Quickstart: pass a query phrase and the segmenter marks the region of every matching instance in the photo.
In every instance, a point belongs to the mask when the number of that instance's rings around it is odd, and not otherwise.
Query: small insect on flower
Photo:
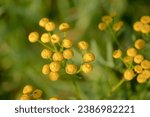
[[[60,23],[59,29],[60,31],[65,32],[69,30],[70,29],[70,25],[67,23],[62,23],[61,25]]]
[[[28,37],[29,41],[32,43],[34,43],[38,41],[39,39],[39,33],[37,32],[31,32]]]

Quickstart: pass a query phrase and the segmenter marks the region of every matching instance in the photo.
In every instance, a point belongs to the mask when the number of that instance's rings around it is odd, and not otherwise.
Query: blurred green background
[[[132,33],[133,35],[132,24],[139,19],[142,15],[150,15],[150,0],[0,0],[0,99],[18,99],[22,92],[22,88],[27,84],[31,84],[37,88],[42,89],[44,93],[43,99],[47,99],[54,96],[58,97],[61,99],[75,99],[75,91],[74,87],[70,78],[62,78],[55,82],[50,81],[46,76],[42,75],[41,70],[43,63],[44,65],[45,60],[41,59],[40,54],[43,47],[39,44],[33,44],[29,43],[28,38],[29,33],[36,30],[40,30],[38,25],[38,21],[43,17],[47,17],[58,24],[62,22],[66,22],[70,23],[72,28],[69,34],[74,40],[76,42],[80,40],[85,40],[89,42],[91,47],[91,51],[96,55],[96,60],[93,65],[94,65],[94,70],[87,75],[83,74],[84,79],[79,79],[78,82],[82,92],[84,99],[150,99],[150,81],[144,84],[136,84],[134,81],[130,82],[125,82],[118,90],[114,92],[110,95],[109,93],[111,89],[115,84],[119,82],[122,77],[122,74],[115,70],[120,66],[115,65],[112,57],[113,46],[113,42],[109,40],[110,36],[98,30],[98,23],[100,22],[103,15],[106,15],[112,11],[116,11],[118,14],[120,19],[124,21],[125,25],[124,32],[121,37],[122,48],[126,48],[132,41]],[[147,58],[150,59],[147,53]]]

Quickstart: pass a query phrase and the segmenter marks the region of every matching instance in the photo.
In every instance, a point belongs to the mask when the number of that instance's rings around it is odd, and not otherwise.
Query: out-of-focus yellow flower
[[[42,18],[39,22],[39,26],[44,27],[45,27],[45,26],[49,21],[49,19],[47,18]]]
[[[20,99],[21,100],[30,100],[31,98],[29,95],[25,94],[21,96]]]
[[[145,78],[144,78],[143,74],[139,74],[137,77],[137,82],[140,83],[144,83],[148,80]]]
[[[117,51],[116,49],[113,53],[113,58],[117,59],[121,57],[122,56],[122,52],[119,48]]]
[[[123,62],[126,63],[132,63],[133,61],[133,57],[127,56],[126,55],[123,59]]]
[[[137,39],[134,44],[134,45],[136,49],[140,49],[144,48],[145,44],[145,41],[142,39]]]
[[[60,23],[59,29],[60,31],[65,32],[69,30],[70,29],[70,25],[67,23],[62,23],[61,25]]]
[[[150,61],[148,60],[143,60],[141,63],[142,68],[145,69],[150,69]]]
[[[28,94],[32,92],[33,90],[33,89],[32,85],[26,85],[23,89],[23,94]]]
[[[57,34],[53,34],[51,37],[51,42],[54,44],[59,42],[60,40],[60,36]]]
[[[137,54],[134,58],[134,62],[138,64],[139,64],[144,60],[144,56],[140,54]]]
[[[133,79],[135,75],[133,70],[130,69],[126,69],[124,73],[124,76],[125,80],[132,80]]]
[[[113,25],[113,30],[117,32],[118,31],[123,27],[123,22],[121,21],[118,22]]]
[[[145,34],[149,33],[150,31],[150,25],[148,24],[143,24],[142,29],[141,27],[141,32]]]
[[[145,79],[149,79],[150,77],[150,70],[143,70],[141,74],[142,74]]]
[[[143,24],[147,24],[150,23],[150,16],[142,16],[140,20]]]
[[[131,57],[133,57],[137,54],[137,50],[134,48],[128,48],[127,51],[127,55]]]
[[[135,31],[140,32],[143,26],[143,23],[139,21],[138,21],[134,23],[133,28]]]
[[[107,26],[106,23],[102,22],[100,22],[98,26],[99,30],[103,31],[106,30]]]
[[[106,23],[108,25],[113,22],[111,21],[113,20],[111,16],[103,16],[102,19],[102,21]]]
[[[50,71],[49,64],[45,64],[42,69],[42,73],[45,75],[49,74]]]
[[[38,41],[39,39],[39,33],[37,32],[31,32],[28,37],[29,41],[32,43],[34,43]]]
[[[33,99],[37,99],[41,97],[43,92],[41,92],[43,91],[39,89],[35,89],[32,94]]]
[[[55,23],[53,22],[47,22],[45,25],[45,30],[48,31],[54,31],[55,27]]]
[[[143,71],[143,67],[142,69],[141,65],[135,65],[134,67],[134,71],[137,73],[141,73]]]
[[[78,48],[82,50],[87,50],[89,46],[89,44],[85,41],[80,41],[78,44]]]

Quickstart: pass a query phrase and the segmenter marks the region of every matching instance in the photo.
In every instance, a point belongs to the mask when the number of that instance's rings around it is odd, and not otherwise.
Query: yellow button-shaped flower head
[[[41,92],[43,91],[39,89],[35,89],[32,94],[33,99],[37,99],[41,97],[43,92]]]
[[[29,95],[25,94],[21,96],[20,99],[21,100],[30,100],[31,98]]]
[[[83,61],[86,62],[91,62],[95,60],[95,57],[93,53],[89,52],[88,52],[84,54],[83,57]]]
[[[51,37],[50,34],[46,33],[43,33],[41,37],[41,41],[44,43],[46,43],[50,42]]]
[[[137,82],[140,83],[144,83],[148,80],[145,78],[144,78],[143,74],[139,74],[137,77]]]
[[[54,44],[59,42],[60,40],[60,36],[57,34],[53,34],[51,37],[51,42]]]
[[[141,65],[135,65],[134,67],[134,71],[137,73],[141,73],[143,71],[143,67],[142,69]]]
[[[74,55],[73,51],[71,49],[67,49],[63,51],[63,57],[66,59],[71,59]]]
[[[48,31],[54,31],[55,29],[55,23],[53,22],[49,22],[45,24],[45,30]]]
[[[65,68],[66,73],[72,75],[76,73],[77,71],[77,66],[74,64],[67,64]]]
[[[53,52],[51,50],[47,49],[43,49],[41,53],[41,57],[44,59],[48,59],[52,56]]]
[[[136,49],[140,49],[144,48],[145,44],[145,41],[142,39],[137,39],[134,44],[134,45]]]
[[[65,48],[71,48],[73,44],[72,40],[67,38],[66,38],[62,40],[62,46]]]
[[[127,55],[131,57],[133,57],[137,54],[137,50],[134,48],[128,48],[127,51]]]
[[[145,69],[150,69],[150,61],[148,60],[143,60],[141,63],[142,68]]]
[[[141,74],[142,74],[145,79],[149,79],[150,77],[150,70],[143,70]]]
[[[145,34],[148,34],[150,31],[150,25],[148,24],[144,24],[141,29],[141,32]]]
[[[65,32],[69,30],[70,29],[70,25],[67,23],[62,23],[61,25],[60,23],[59,29],[60,31]]]
[[[119,48],[117,51],[116,49],[113,53],[113,58],[117,59],[121,57],[122,56],[122,52]]]
[[[88,73],[92,71],[93,70],[93,66],[89,63],[84,63],[81,67],[81,68],[84,73]]]
[[[49,64],[45,64],[42,69],[42,73],[45,75],[49,74],[50,71]]]
[[[113,20],[111,16],[103,16],[102,19],[103,23],[104,21],[108,26],[112,21]]]
[[[140,20],[143,24],[147,24],[150,23],[150,16],[142,16]]]
[[[118,31],[123,27],[123,22],[121,21],[118,22],[113,25],[113,30],[117,32]]]
[[[39,22],[39,26],[44,27],[45,27],[45,26],[49,21],[49,19],[47,18],[42,18]]]
[[[106,30],[107,26],[106,23],[102,22],[100,22],[98,26],[99,30],[103,31]]]
[[[124,73],[124,76],[125,80],[132,80],[133,79],[135,75],[133,70],[130,69],[126,69]]]
[[[23,94],[28,94],[32,92],[33,90],[33,89],[32,85],[26,85],[23,89]]]
[[[57,72],[50,72],[49,75],[49,79],[52,81],[57,81],[59,77],[59,73]]]
[[[49,66],[51,71],[54,72],[58,72],[59,71],[61,67],[59,62],[51,62]]]
[[[89,46],[89,44],[85,41],[80,41],[78,44],[78,48],[81,50],[87,50]]]
[[[52,57],[53,61],[56,61],[61,62],[63,59],[63,54],[60,52],[55,52]]]
[[[125,64],[128,63],[132,63],[133,61],[133,57],[129,56],[125,56],[123,59],[123,61]]]
[[[37,32],[31,32],[28,37],[29,41],[32,43],[34,43],[38,41],[39,39],[39,33]]]
[[[133,28],[135,31],[140,32],[142,28],[143,24],[142,22],[138,21],[134,23]]]
[[[134,58],[134,62],[138,64],[139,64],[144,60],[144,56],[140,54],[137,54]]]

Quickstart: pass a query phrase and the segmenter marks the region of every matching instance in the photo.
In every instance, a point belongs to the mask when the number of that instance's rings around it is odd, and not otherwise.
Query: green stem
[[[75,78],[74,77],[72,78],[73,84],[74,86],[76,91],[77,99],[81,99],[80,92],[80,88]]]
[[[42,42],[38,40],[39,43],[45,47],[53,51],[55,51],[53,49],[46,45]]]
[[[125,81],[124,77],[121,81],[120,79],[120,82],[112,88],[112,92],[116,91],[124,82]]]

